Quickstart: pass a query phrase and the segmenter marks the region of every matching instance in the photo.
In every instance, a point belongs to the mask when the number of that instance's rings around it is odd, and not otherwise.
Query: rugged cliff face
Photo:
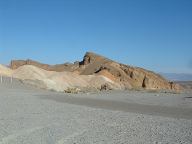
[[[80,63],[84,66],[80,67],[81,74],[85,75],[96,74],[100,74],[105,76],[120,84],[126,88],[130,88],[137,89],[141,88],[148,89],[157,89],[176,90],[180,90],[181,88],[179,85],[172,82],[169,82],[161,76],[151,71],[136,67],[133,67],[115,62],[99,55],[93,53],[87,52],[89,53],[86,53],[82,62]]]
[[[177,90],[183,89],[177,84],[175,84],[171,82],[169,82],[161,76],[151,71],[146,70],[141,68],[128,66],[128,65],[121,64],[104,57],[96,54],[95,53],[87,52],[81,62],[76,62],[73,64],[64,64],[56,65],[50,66],[52,65],[43,64],[30,60],[24,61],[18,60],[20,61],[12,61],[10,66],[12,69],[16,69],[21,66],[24,65],[33,65],[49,71],[58,71],[56,72],[66,71],[75,72],[81,75],[102,75],[108,78],[116,83],[120,84],[122,89],[126,88],[131,89],[141,89],[139,88],[154,90],[161,89],[170,90],[174,90],[179,91]]]

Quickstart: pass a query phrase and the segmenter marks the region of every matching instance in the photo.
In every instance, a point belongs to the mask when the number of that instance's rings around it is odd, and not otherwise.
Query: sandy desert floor
[[[81,94],[67,94],[41,90],[24,85],[15,79],[11,85],[8,79],[7,81],[0,85],[0,144],[139,144],[192,144],[192,94],[188,93],[177,94],[165,93],[142,92],[126,91],[114,91],[95,93],[97,92]]]

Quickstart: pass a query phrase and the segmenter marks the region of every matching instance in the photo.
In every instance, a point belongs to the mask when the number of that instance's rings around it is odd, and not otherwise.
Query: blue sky
[[[13,59],[26,59],[28,58],[51,64],[62,63],[67,61],[72,62],[76,60],[81,60],[86,51],[92,51],[100,54],[120,62],[149,69],[158,72],[192,73],[192,0],[0,0],[0,63],[7,64]]]

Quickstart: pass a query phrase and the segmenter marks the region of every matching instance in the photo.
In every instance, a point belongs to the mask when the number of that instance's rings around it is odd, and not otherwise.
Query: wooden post
[[[3,81],[2,75],[1,74],[1,84]]]
[[[13,77],[11,75],[11,85],[13,81]]]

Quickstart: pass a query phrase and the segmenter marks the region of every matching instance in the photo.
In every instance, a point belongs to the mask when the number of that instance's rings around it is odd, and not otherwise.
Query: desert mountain
[[[75,62],[74,64],[68,63],[67,64],[51,65],[43,64],[35,61],[29,60],[23,61],[25,60],[15,60],[11,61],[10,69],[16,69],[22,66],[27,65],[32,65],[44,70],[48,71],[63,72],[71,72],[77,74],[79,74],[78,77],[89,75],[100,76],[104,76],[118,85],[123,89],[138,89],[142,88],[147,89],[157,89],[174,90],[178,90],[182,88],[178,85],[168,81],[158,74],[155,73],[144,69],[123,64],[119,63],[99,55],[91,52],[87,52],[81,62]]]

